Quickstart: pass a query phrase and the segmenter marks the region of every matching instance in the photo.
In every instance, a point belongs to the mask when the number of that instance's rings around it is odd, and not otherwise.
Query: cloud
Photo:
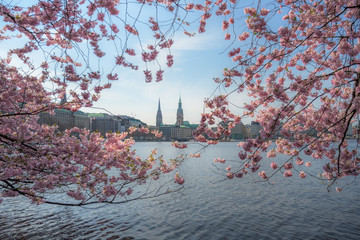
[[[217,49],[219,45],[218,41],[222,39],[222,35],[218,34],[210,33],[204,33],[202,34],[198,34],[193,37],[189,37],[185,35],[179,36],[177,36],[174,42],[174,44],[172,48],[173,51],[182,51],[186,50],[201,51],[205,51],[211,49]]]

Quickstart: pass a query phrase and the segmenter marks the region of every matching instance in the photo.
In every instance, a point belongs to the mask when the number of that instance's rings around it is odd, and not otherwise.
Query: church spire
[[[158,109],[156,117],[156,126],[159,127],[160,127],[160,126],[162,123],[162,116],[160,104],[160,99],[159,97],[158,105]]]
[[[176,125],[179,126],[183,125],[183,112],[181,99],[181,95],[180,93],[178,106],[177,113],[177,118]]]
[[[66,91],[65,91],[63,96],[61,97],[60,101],[60,105],[64,105],[67,101]],[[65,75],[63,81],[64,83],[65,85]]]
[[[65,92],[64,94],[60,101],[60,105],[64,105],[67,101],[67,97]]]

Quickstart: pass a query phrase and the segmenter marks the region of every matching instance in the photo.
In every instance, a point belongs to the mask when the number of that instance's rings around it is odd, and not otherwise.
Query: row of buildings
[[[261,125],[257,122],[252,120],[251,124],[249,124],[245,125],[241,123],[237,125],[232,129],[231,128],[231,133],[228,138],[231,139],[240,139],[255,138],[260,135],[260,131],[263,129]],[[360,130],[357,126],[353,127],[351,123],[346,133],[346,138],[360,138]],[[315,128],[311,128],[303,132],[304,133],[310,136],[315,136],[319,135]],[[281,127],[277,127],[278,130],[276,132],[273,137],[274,138],[283,137],[280,132]]]
[[[147,126],[147,124],[138,119],[124,115],[111,115],[103,113],[85,113],[81,111],[74,112],[62,109],[55,109],[53,114],[45,112],[40,114],[38,122],[41,124],[53,125],[56,124],[60,132],[73,127],[85,128],[90,130],[91,132],[98,131],[104,136],[109,132],[123,132],[129,129],[129,127],[148,127],[152,130],[158,130],[162,132],[163,136],[161,140],[188,140],[192,139],[192,132],[199,126],[196,124],[191,124],[187,121],[184,121],[184,116],[182,106],[181,98],[180,96],[177,112],[176,124],[163,124],[160,104],[160,100],[159,98],[158,110],[156,120],[156,126]],[[136,132],[131,135],[137,140],[155,140],[154,135]]]
[[[173,124],[164,124],[163,122],[161,108],[159,98],[158,109],[156,117],[156,126],[147,126],[147,124],[135,118],[124,115],[112,115],[100,113],[85,113],[81,111],[73,112],[62,109],[56,109],[53,114],[46,113],[41,113],[39,119],[39,124],[58,125],[59,132],[74,127],[85,128],[90,130],[91,132],[96,131],[100,132],[104,137],[107,132],[125,132],[130,126],[141,127],[148,127],[152,130],[160,130],[163,134],[161,140],[172,140],[185,141],[193,138],[193,130],[194,132],[199,125],[189,123],[189,121],[184,121],[184,113],[182,107],[181,95],[179,98],[178,108],[176,114],[176,122]],[[154,135],[136,132],[131,135],[137,140],[155,140]]]
[[[107,132],[122,132],[127,131],[129,127],[133,126],[138,127],[148,127],[152,130],[160,130],[163,134],[161,140],[170,140],[185,141],[193,139],[193,133],[197,128],[199,124],[192,124],[184,120],[184,115],[182,105],[181,97],[180,95],[176,115],[176,122],[173,124],[164,124],[163,121],[161,109],[160,98],[158,102],[158,108],[156,116],[156,126],[147,126],[147,124],[138,119],[124,115],[111,115],[103,113],[85,113],[80,111],[74,112],[62,109],[56,109],[54,114],[45,113],[41,113],[39,119],[39,124],[58,125],[60,131],[74,127],[85,128],[90,130],[91,132],[96,131],[100,132],[104,137]],[[242,123],[237,124],[231,131],[230,136],[224,136],[222,140],[237,140],[258,137],[262,128],[262,126],[257,122],[253,121],[249,124],[245,125]],[[138,140],[160,140],[153,135],[136,132],[131,136]],[[357,127],[352,128],[351,125],[346,135],[348,138],[357,137],[360,135],[360,131]],[[316,135],[316,130],[308,131],[308,135]],[[280,136],[278,133],[275,137]]]
[[[81,111],[74,112],[62,109],[55,109],[54,114],[52,114],[45,112],[40,114],[38,122],[41,124],[54,125],[54,124],[58,126],[59,131],[64,131],[65,129],[69,129],[73,127],[84,128],[89,129],[91,132],[96,131],[100,132],[104,137],[107,132],[122,132],[126,131],[129,127],[134,126],[139,127],[146,126],[146,124],[139,120],[129,116],[121,115],[115,116],[103,113],[85,113]]]

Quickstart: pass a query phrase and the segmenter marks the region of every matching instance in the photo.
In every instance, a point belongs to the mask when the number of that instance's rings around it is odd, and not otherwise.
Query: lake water
[[[340,181],[345,187],[341,194],[334,191],[328,192],[324,184],[313,178],[298,179],[298,175],[288,179],[278,175],[270,180],[276,184],[257,182],[258,176],[223,181],[225,175],[213,165],[214,158],[221,156],[230,160],[237,160],[238,146],[233,142],[219,144],[208,149],[203,153],[201,158],[188,160],[180,167],[179,172],[185,179],[185,187],[179,192],[166,195],[153,199],[137,201],[119,205],[103,205],[84,208],[43,205],[38,206],[30,204],[26,199],[20,197],[5,199],[0,206],[0,239],[126,239],[193,239],[360,239],[360,188],[359,181],[352,182],[355,178],[350,178]],[[192,144],[189,149],[181,150],[170,147],[170,143],[160,143],[148,142],[135,144],[138,155],[144,155],[154,148],[167,157],[173,157],[180,153],[192,152],[199,147]],[[225,167],[229,165],[235,166],[236,162],[223,165],[217,163],[217,166]],[[320,162],[312,161],[313,166],[321,166]],[[309,170],[304,166],[298,170]],[[314,175],[317,170],[311,170]]]

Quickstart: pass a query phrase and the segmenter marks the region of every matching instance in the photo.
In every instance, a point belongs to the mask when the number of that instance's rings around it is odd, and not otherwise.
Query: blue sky
[[[240,44],[236,39],[235,44],[227,50],[233,39],[229,41],[224,40],[224,31],[222,31],[222,17],[212,17],[208,22],[205,33],[199,34],[191,38],[183,34],[181,28],[176,34],[171,52],[174,57],[174,64],[170,69],[166,65],[166,53],[159,54],[159,61],[164,71],[164,80],[160,82],[145,83],[143,71],[145,67],[140,65],[139,71],[129,70],[119,66],[115,71],[119,76],[119,81],[112,81],[112,88],[102,91],[100,100],[94,103],[94,108],[82,108],[81,110],[87,112],[105,112],[102,108],[116,115],[127,115],[135,117],[150,125],[155,125],[159,97],[163,116],[163,123],[172,124],[176,122],[176,113],[180,92],[183,105],[184,119],[193,123],[199,123],[200,115],[204,109],[203,99],[210,97],[218,85],[213,81],[213,77],[221,77],[224,68],[233,66],[232,60],[227,57],[228,51]],[[91,67],[98,68],[106,76],[108,68],[114,67],[114,57],[119,54],[111,43],[103,46],[109,60],[102,60],[99,65],[96,59],[89,58]],[[144,47],[151,42],[150,37],[151,32],[148,26],[138,28],[141,35],[141,42]],[[238,34],[246,27],[242,18],[243,14],[243,8],[239,8],[235,14],[239,22],[234,25]],[[137,53],[137,58],[141,57],[141,51],[137,37],[131,37],[127,43],[127,47],[134,48]],[[246,94],[234,94],[230,100],[237,105],[241,105],[248,99]],[[6,55],[6,48],[12,48],[20,43],[23,39],[18,39],[1,48],[0,54]],[[199,24],[197,16],[190,16],[193,23],[189,30],[193,32],[197,32]],[[44,55],[36,53],[31,57],[34,62],[44,62]],[[149,16],[154,14],[154,8],[144,9],[145,20]],[[137,15],[138,4],[133,8],[126,9],[131,13]],[[159,66],[149,64],[148,68],[155,73]],[[88,47],[84,42],[78,46],[86,51]],[[159,18],[169,19],[168,15],[159,14]],[[131,18],[124,15],[119,18],[128,19],[131,23]],[[239,109],[231,108],[237,114],[241,113]],[[36,1],[19,1],[28,3]],[[123,34],[119,36],[123,42]],[[238,4],[246,5],[251,3],[243,3]],[[135,59],[135,64],[140,62]],[[145,27],[148,32],[146,36]],[[44,87],[53,87],[49,85]]]
[[[254,5],[254,2],[239,2],[235,11],[235,17],[236,21],[234,25],[229,27],[229,32],[232,33],[232,39],[229,41],[224,40],[225,33],[222,29],[222,23],[224,17],[214,16],[208,20],[205,33],[200,34],[196,33],[196,37],[189,37],[183,34],[182,30],[177,32],[174,39],[174,44],[170,51],[174,56],[174,65],[170,68],[166,67],[165,60],[166,54],[160,54],[159,58],[164,74],[164,80],[160,82],[145,83],[142,67],[137,71],[131,71],[123,68],[118,72],[119,80],[113,83],[112,88],[102,92],[100,100],[94,104],[94,107],[105,108],[113,114],[127,115],[135,117],[145,122],[150,125],[155,125],[159,97],[161,101],[161,107],[163,118],[163,122],[167,124],[173,124],[176,120],[176,112],[180,91],[183,105],[184,119],[194,123],[198,123],[200,119],[200,115],[204,109],[204,99],[210,97],[218,85],[212,79],[216,77],[221,77],[224,68],[234,66],[234,64],[227,55],[229,51],[241,44],[242,48],[242,52],[246,52],[246,42],[241,42],[234,38],[233,29],[238,34],[247,29],[244,20],[243,7]],[[244,102],[250,101],[245,92],[240,94],[231,94],[230,101],[238,106],[242,106]],[[199,22],[192,14],[189,21],[193,22],[190,28],[189,32],[197,32]],[[129,41],[129,47],[135,48],[139,58],[140,49],[137,43],[133,43]],[[141,40],[142,44],[146,47],[150,40],[142,35]],[[241,114],[241,109],[229,106],[235,114]],[[90,109],[82,109],[87,112],[103,112],[102,110]],[[149,65],[149,70],[153,70],[153,75],[159,67],[153,68]],[[279,16],[271,20],[279,24]],[[245,124],[253,119],[242,119]],[[146,14],[150,14],[153,9],[147,9]],[[166,19],[168,16],[159,15]],[[139,34],[144,34],[141,30]],[[266,5],[267,1],[262,4]]]
[[[217,86],[214,82],[212,78],[219,76],[230,61],[227,55],[227,51],[223,53],[230,41],[224,41],[224,33],[221,29],[221,22],[217,22],[217,26],[212,26],[209,30],[204,33],[191,38],[179,33],[175,39],[171,52],[174,56],[174,65],[170,68],[166,67],[164,62],[164,80],[160,82],[145,83],[142,70],[132,71],[124,69],[118,73],[120,77],[118,81],[112,83],[112,88],[102,92],[100,100],[94,104],[94,107],[105,108],[113,114],[123,114],[135,117],[151,125],[155,125],[159,97],[160,99],[164,123],[173,124],[176,120],[176,112],[180,91],[183,105],[184,115],[184,119],[194,123],[199,122],[204,106],[203,102],[204,98],[210,97]],[[90,109],[83,108],[82,111],[102,112],[102,110]]]

